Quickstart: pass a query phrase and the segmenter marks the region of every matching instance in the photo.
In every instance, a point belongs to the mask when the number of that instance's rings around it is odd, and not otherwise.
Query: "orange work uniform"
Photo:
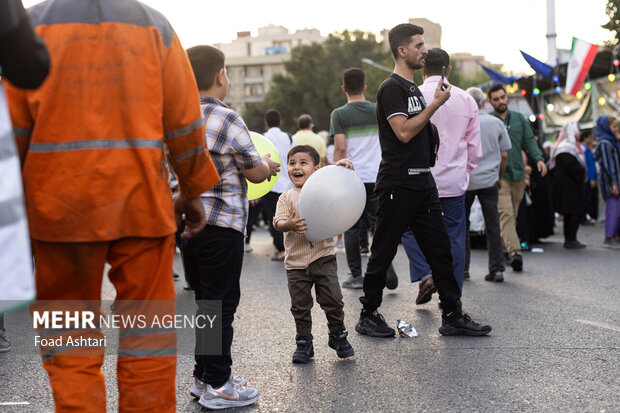
[[[35,275],[38,300],[100,300],[103,269],[107,261],[111,266],[109,277],[117,289],[117,300],[174,300],[172,269],[175,226],[165,153],[176,173],[181,191],[190,198],[197,197],[220,180],[204,142],[204,132],[196,84],[187,56],[167,19],[156,11],[134,0],[49,0],[28,9],[36,33],[44,39],[50,55],[51,65],[49,76],[40,88],[34,91],[19,90],[6,81],[7,94],[22,166],[26,206],[36,262]],[[145,339],[125,338],[121,330],[118,364],[119,411],[175,411],[176,333],[152,334],[153,340],[148,339],[148,332],[131,332],[131,336],[146,335]],[[101,369],[103,354],[77,355],[61,347],[42,350],[44,368],[48,371],[57,411],[105,412],[105,388]]]

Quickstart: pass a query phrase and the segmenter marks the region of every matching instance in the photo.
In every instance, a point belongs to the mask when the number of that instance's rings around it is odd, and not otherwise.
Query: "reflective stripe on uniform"
[[[37,332],[39,336],[44,337],[48,337],[61,335],[68,332],[78,331],[82,331],[86,329],[84,328],[71,327],[69,328],[47,329],[38,330]],[[101,332],[98,325],[97,326],[98,332]],[[92,329],[88,329],[88,331],[93,331]]]
[[[58,346],[50,348],[46,353],[42,355],[42,361],[44,362],[48,360],[54,356],[58,355],[65,351],[72,350],[77,348],[81,350],[80,355],[86,355],[99,354],[95,352],[94,348],[102,349],[104,346],[93,346],[83,347],[72,345],[65,345],[63,346]],[[92,352],[88,352],[84,349],[90,349],[93,348]],[[103,350],[98,350],[101,351]]]
[[[162,149],[163,145],[163,141],[156,139],[117,139],[113,140],[99,139],[87,140],[67,142],[37,143],[30,143],[29,152],[40,153],[47,153],[96,149],[125,149],[130,148],[134,149],[141,148]]]
[[[190,124],[186,126],[176,130],[170,132],[166,132],[164,136],[166,139],[170,139],[178,137],[183,136],[201,127],[203,123],[203,119],[201,117]]]
[[[13,224],[25,218],[24,205],[24,201],[22,196],[15,198],[0,202],[0,227]]]
[[[80,23],[87,24],[116,23],[133,25],[145,27],[155,27],[159,32],[166,47],[170,47],[174,34],[172,27],[166,18],[159,12],[146,5],[136,2],[112,0],[57,2],[52,6],[47,3],[36,5],[28,9],[28,13],[34,26],[44,25]]]
[[[195,155],[205,152],[205,148],[202,144],[201,146],[192,148],[192,149],[181,154],[177,156],[174,156],[174,160],[178,162]]]
[[[155,357],[174,356],[178,353],[176,347],[169,348],[164,348],[142,349],[118,349],[118,357]]]
[[[155,326],[153,327],[137,328],[133,328],[120,330],[119,337],[138,336],[157,334],[173,333],[177,331],[175,328],[159,326]]]
[[[14,126],[13,127],[13,132],[15,136],[28,138],[31,137],[32,131],[32,129],[22,128]]]
[[[52,357],[61,353],[64,351],[69,350],[75,348],[74,346],[57,346],[59,347],[54,347],[52,348],[44,354],[42,356],[42,361],[44,362]]]

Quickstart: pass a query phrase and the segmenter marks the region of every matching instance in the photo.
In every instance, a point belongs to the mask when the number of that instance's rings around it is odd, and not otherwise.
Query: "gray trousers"
[[[498,187],[495,185],[491,187],[469,191],[466,192],[465,202],[467,222],[466,241],[466,250],[465,271],[469,273],[470,259],[469,218],[472,204],[474,199],[477,195],[482,208],[483,217],[485,222],[488,254],[488,268],[490,273],[497,272],[502,272],[505,270],[501,235],[498,210]]]

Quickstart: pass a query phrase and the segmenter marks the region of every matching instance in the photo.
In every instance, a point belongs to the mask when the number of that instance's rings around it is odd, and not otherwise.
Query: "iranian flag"
[[[566,83],[565,89],[567,94],[574,95],[579,91],[585,80],[589,70],[594,60],[598,50],[598,46],[586,42],[577,38],[573,38],[570,61],[568,63]]]

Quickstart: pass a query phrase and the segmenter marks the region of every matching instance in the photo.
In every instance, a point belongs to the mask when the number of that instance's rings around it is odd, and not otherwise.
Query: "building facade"
[[[308,29],[298,30],[292,33],[286,28],[282,26],[269,25],[258,29],[258,36],[252,37],[250,31],[238,32],[235,40],[226,44],[215,44],[226,54],[226,65],[230,81],[230,87],[226,103],[238,112],[243,112],[248,103],[261,101],[270,88],[271,79],[276,75],[285,73],[284,63],[290,59],[292,49],[301,45],[310,45],[314,43],[322,43],[325,39],[317,29]]]

